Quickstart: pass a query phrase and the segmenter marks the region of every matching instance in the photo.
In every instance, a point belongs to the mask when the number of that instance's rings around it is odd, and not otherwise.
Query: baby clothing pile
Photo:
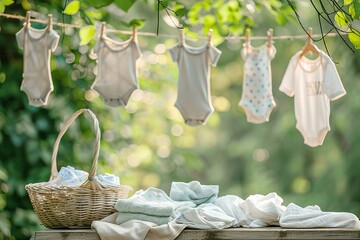
[[[88,173],[84,171],[80,170],[78,170],[70,166],[66,166],[68,167],[62,167],[59,172],[56,178],[56,179],[48,181],[43,183],[44,186],[48,186],[52,185],[61,186],[75,187],[80,185],[85,182],[88,178]],[[105,175],[98,174],[98,175],[94,177],[101,183],[104,185],[119,186],[120,184],[120,180],[118,176],[111,174],[106,173]]]
[[[259,194],[251,195],[244,200],[234,195],[218,196],[219,187],[215,185],[201,185],[197,180],[188,183],[178,182],[173,182],[170,191],[170,197],[162,190],[154,188],[139,191],[127,199],[119,199],[115,207],[118,212],[100,221],[93,221],[92,226],[103,240],[118,239],[137,240],[141,239],[152,240],[162,240],[175,239],[186,227],[198,229],[221,229],[233,227],[240,227],[255,228],[271,226],[279,226],[285,228],[314,228],[318,227],[329,228],[338,227],[360,229],[360,221],[354,214],[341,212],[324,212],[317,206],[302,208],[291,202],[287,207],[283,205],[283,199],[275,193],[264,195]]]

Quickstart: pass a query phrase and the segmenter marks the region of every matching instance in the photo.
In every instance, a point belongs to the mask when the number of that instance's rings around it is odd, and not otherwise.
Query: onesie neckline
[[[299,59],[298,59],[300,67],[306,72],[313,72],[317,70],[318,70],[321,65],[321,62],[322,54],[320,51],[318,57],[314,59],[310,59],[305,56],[300,57],[301,52],[300,50],[299,55]],[[304,64],[311,65],[310,70],[303,65]]]
[[[184,42],[183,42],[181,46],[179,47],[183,47],[186,51],[187,52],[194,55],[200,54],[204,52],[208,46],[208,43],[203,44],[202,46],[196,47],[191,46]]]
[[[131,43],[133,40],[133,38],[132,37],[122,42],[117,41],[110,38],[105,35],[102,38],[103,41],[106,47],[110,49],[111,51],[115,51],[118,52],[123,51],[128,48]],[[111,44],[113,45],[117,45],[115,46],[111,46]],[[107,42],[108,40],[109,42]],[[110,44],[108,43],[110,42]]]
[[[32,30],[27,32],[29,33],[28,34],[31,39],[38,40],[42,38],[43,38],[43,37],[46,33],[47,32],[47,28],[38,29],[31,26],[28,26],[26,30]],[[31,31],[37,33],[38,34],[40,35],[37,37],[36,37],[32,35]]]

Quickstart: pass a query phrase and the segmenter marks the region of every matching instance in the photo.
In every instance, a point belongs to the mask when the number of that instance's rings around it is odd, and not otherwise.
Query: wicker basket
[[[89,113],[93,121],[93,125],[96,133],[95,151],[91,168],[87,181],[80,186],[76,187],[49,185],[44,187],[42,183],[29,184],[25,186],[30,198],[32,205],[42,224],[48,228],[89,228],[93,220],[99,220],[115,212],[114,206],[117,200],[123,198],[127,198],[131,187],[123,185],[117,186],[113,186],[103,185],[98,181],[94,177],[96,173],[100,146],[100,133],[99,124],[97,119],[93,112],[88,109],[81,109],[72,115],[61,130],[55,142],[52,156],[51,171],[51,175],[50,180],[56,179],[58,173],[56,159],[60,140],[72,122],[81,114],[85,112]]]

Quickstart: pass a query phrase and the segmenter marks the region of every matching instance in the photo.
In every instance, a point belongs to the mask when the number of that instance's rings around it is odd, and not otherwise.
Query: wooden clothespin
[[[245,43],[248,48],[250,44],[250,29],[246,29],[246,36]]]
[[[27,29],[30,25],[30,16],[31,12],[29,11],[27,11],[26,14],[25,26]]]
[[[47,31],[50,32],[52,28],[52,14],[48,14],[48,22]]]
[[[185,41],[185,36],[184,29],[181,25],[180,32],[179,39],[180,37],[179,42],[179,47],[182,47],[183,46]]]
[[[211,41],[212,37],[213,29],[209,29],[208,34],[208,47],[212,46],[211,45]]]
[[[135,42],[137,41],[137,30],[136,25],[133,25],[132,28],[132,41]]]
[[[102,22],[102,24],[100,36],[101,40],[103,38],[106,30],[106,22]]]
[[[270,28],[267,32],[268,38],[268,48],[271,49],[272,48],[273,38],[273,29]]]
[[[313,42],[313,37],[312,39],[313,31],[311,27],[309,27],[308,30],[307,34],[308,34],[307,42],[306,43],[302,50],[302,54],[301,52],[300,57],[304,56],[305,55],[310,52],[310,53],[314,53],[314,54],[318,55],[320,54],[320,50],[317,47]]]

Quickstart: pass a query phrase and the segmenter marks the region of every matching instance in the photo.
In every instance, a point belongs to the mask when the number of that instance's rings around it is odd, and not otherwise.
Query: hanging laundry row
[[[304,138],[304,143],[313,147],[322,145],[326,134],[330,129],[329,121],[330,111],[330,100],[338,99],[346,93],[335,66],[330,57],[316,47],[312,41],[312,31],[309,30],[307,45],[292,57],[286,71],[279,90],[290,96],[294,96],[295,114],[297,122],[296,127]],[[178,76],[178,91],[175,106],[181,114],[186,124],[192,126],[205,125],[208,118],[214,110],[211,100],[210,85],[210,70],[211,66],[215,67],[222,53],[211,42],[212,30],[208,34],[208,41],[200,47],[194,47],[187,44],[185,40],[184,30],[180,30],[180,38],[178,43],[169,49],[172,60],[177,63],[179,71]],[[126,106],[134,90],[139,88],[136,63],[141,56],[141,52],[136,35],[136,28],[133,28],[133,34],[128,40],[120,42],[109,38],[106,34],[106,24],[103,22],[99,39],[92,51],[97,58],[98,73],[90,89],[99,93],[104,100],[105,104],[112,107]],[[267,42],[259,47],[252,46],[249,31],[246,31],[246,39],[240,54],[244,60],[243,89],[239,105],[244,110],[248,122],[259,124],[269,121],[270,115],[276,105],[272,92],[271,62],[277,52],[273,42],[273,31],[269,29]],[[60,36],[51,28],[51,15],[49,15],[48,27],[43,29],[36,29],[31,27],[28,13],[23,27],[16,35],[18,46],[24,50],[24,71],[22,84],[20,89],[26,93],[30,105],[38,107],[46,105],[50,94],[54,90],[50,71],[50,63],[51,51],[55,51]],[[304,55],[309,51],[318,55],[314,61],[309,59]]]

